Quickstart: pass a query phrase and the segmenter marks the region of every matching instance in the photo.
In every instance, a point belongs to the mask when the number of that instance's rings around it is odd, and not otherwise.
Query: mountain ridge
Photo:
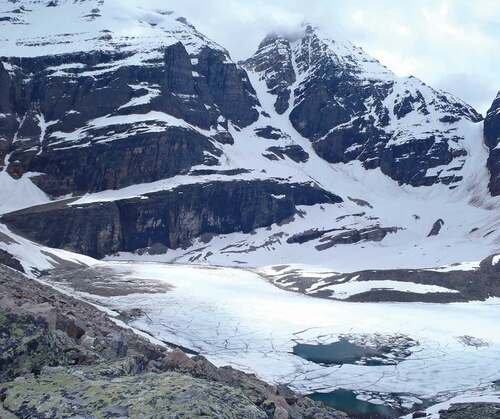
[[[0,68],[0,115],[0,160],[5,167],[0,179],[8,189],[27,187],[35,201],[13,194],[3,213],[57,200],[60,227],[85,239],[76,246],[69,236],[57,245],[105,257],[136,257],[234,265],[243,263],[255,266],[277,262],[332,263],[341,269],[356,270],[355,260],[345,254],[361,252],[379,268],[406,266],[430,266],[486,257],[497,249],[495,209],[500,205],[488,192],[487,152],[482,143],[482,117],[468,105],[413,78],[400,78],[349,41],[327,39],[318,28],[306,26],[290,40],[277,34],[265,38],[254,56],[239,64],[232,62],[228,52],[174,13],[106,2],[59,3],[60,19],[81,22],[72,29],[86,28],[85,36],[60,33],[66,26],[48,28],[36,18],[56,9],[40,2],[31,12],[14,13],[8,7],[7,17],[19,14],[34,25],[32,40],[44,34],[45,46],[23,37],[17,46],[16,29],[3,41]],[[106,253],[98,252],[87,234],[110,238],[109,225],[72,231],[80,214],[96,212],[107,201],[119,207],[132,198],[148,231],[127,240],[137,246],[110,246]],[[223,218],[219,202],[205,211],[200,186],[216,191],[216,195],[232,190],[238,198],[226,203],[232,212],[231,220]],[[309,184],[308,190],[319,189],[342,200],[304,205],[293,199],[295,186]],[[46,244],[55,243],[52,228],[41,235],[15,214],[6,216],[15,227]],[[248,217],[243,204],[250,195],[267,204],[246,222],[253,230],[242,229],[239,220]],[[162,191],[177,194],[181,210],[146,197]],[[46,211],[32,211],[33,225],[49,223],[50,203]],[[175,232],[185,228],[187,241],[172,240],[169,231]],[[438,247],[455,246],[458,254],[434,253]],[[437,236],[427,236],[438,219],[444,222]],[[130,37],[122,33],[123,24],[130,24],[137,33]],[[8,19],[0,22],[3,28],[22,28]],[[85,16],[97,3],[99,9],[89,21]],[[175,216],[167,222],[156,206]],[[148,255],[148,249],[163,248],[164,254]],[[286,218],[279,214],[284,204],[288,208]],[[57,50],[57,55],[36,55]],[[260,217],[269,221],[263,224],[255,221]],[[67,43],[64,38],[82,41]]]
[[[366,168],[381,167],[383,172],[399,182],[412,184],[416,186],[432,184],[440,179],[428,179],[424,172],[438,166],[445,166],[465,155],[463,148],[453,146],[453,142],[459,142],[461,137],[446,134],[456,129],[453,124],[463,118],[478,123],[483,119],[473,108],[447,94],[439,93],[413,77],[401,78],[396,76],[377,61],[347,41],[333,41],[325,37],[316,29],[309,25],[304,28],[304,35],[291,45],[285,37],[275,36],[267,37],[254,56],[242,64],[251,70],[257,70],[270,89],[281,86],[275,107],[280,114],[284,95],[290,98],[290,81],[300,80],[295,88],[290,119],[295,129],[302,135],[311,140],[317,153],[331,163],[347,162],[356,159],[363,161]],[[279,63],[281,68],[289,70],[294,73],[276,81],[274,66],[280,50],[288,52]],[[453,173],[458,169],[454,167],[444,173],[441,182],[454,183],[461,179]],[[405,142],[415,144],[416,151],[404,146]],[[427,116],[439,114],[439,121],[432,121]],[[405,121],[408,114],[413,115],[414,121]],[[395,159],[401,160],[401,169],[395,165]]]

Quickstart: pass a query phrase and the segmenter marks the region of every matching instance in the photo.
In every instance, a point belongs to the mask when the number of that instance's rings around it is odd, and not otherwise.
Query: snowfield
[[[50,199],[44,192],[34,185],[30,178],[30,174],[26,174],[22,177],[18,179],[14,179],[5,171],[0,171],[0,215],[4,213],[15,211],[32,206],[50,202]]]
[[[409,292],[421,294],[429,293],[448,292],[457,292],[456,290],[434,285],[425,285],[411,282],[387,281],[379,281],[375,280],[358,282],[354,280],[345,283],[323,287],[320,289],[332,291],[337,299],[345,299],[351,296],[375,289],[378,290],[395,290],[405,292]],[[321,286],[317,282],[316,287]]]
[[[17,259],[20,263],[28,277],[35,279],[39,276],[40,272],[60,267],[91,266],[99,264],[99,261],[87,256],[60,249],[45,247],[24,238],[10,231],[6,225],[0,223],[0,250],[7,252]]]
[[[445,400],[469,393],[492,395],[492,382],[500,378],[500,299],[493,299],[480,303],[431,304],[409,303],[349,303],[316,299],[278,289],[251,270],[230,268],[141,263],[107,262],[106,266],[126,282],[135,279],[165,282],[173,287],[170,291],[153,294],[133,293],[125,296],[103,297],[73,290],[64,284],[65,290],[116,312],[138,308],[146,313],[129,324],[159,340],[174,343],[198,352],[217,365],[229,365],[255,373],[264,380],[275,383],[286,383],[300,392],[327,392],[336,388],[383,393],[406,393],[421,399]],[[327,344],[338,341],[339,336],[363,337],[381,342],[416,341],[410,349],[411,354],[395,365],[366,365],[361,364],[325,365],[314,363],[292,353],[296,343]]]
[[[430,268],[481,259],[500,250],[500,233],[497,213],[500,208],[500,198],[491,196],[488,190],[489,173],[485,164],[489,153],[483,141],[483,124],[460,121],[460,131],[465,134],[461,145],[469,154],[460,171],[463,180],[454,190],[443,184],[421,187],[400,185],[377,169],[367,170],[358,162],[331,164],[318,156],[309,140],[301,136],[293,127],[289,119],[290,109],[280,116],[274,109],[275,96],[269,93],[264,81],[250,71],[248,75],[263,109],[271,118],[262,117],[255,123],[240,130],[228,125],[236,144],[220,146],[223,151],[218,168],[222,170],[245,168],[251,172],[238,175],[238,179],[286,179],[291,182],[311,182],[342,197],[343,203],[332,205],[298,206],[300,213],[284,225],[274,225],[258,229],[251,235],[237,232],[213,237],[209,243],[195,239],[189,248],[171,250],[165,255],[141,255],[126,253],[110,256],[115,259],[128,260],[191,263],[204,263],[208,265],[243,266],[252,267],[281,264],[300,264],[321,266],[343,272],[367,269],[414,268]],[[348,231],[374,227],[396,227],[398,232],[388,234],[380,242],[366,241],[337,245],[325,250],[318,250],[320,239],[311,240],[305,243],[288,243],[286,238],[314,229]],[[173,188],[182,184],[224,180],[223,176],[187,176],[183,175],[148,184],[136,185],[116,191],[105,191],[86,195],[74,204],[114,200],[124,197],[140,196],[149,192]],[[286,158],[274,162],[263,157],[270,144],[268,139],[257,137],[255,130],[269,124],[288,135],[272,143],[276,146],[298,145],[310,156],[306,162],[298,163]],[[438,235],[428,237],[433,225],[439,218],[445,222]],[[293,87],[300,86],[300,77]],[[294,102],[293,89],[290,103]]]
[[[144,52],[133,57],[140,64],[143,59],[152,58],[147,54],[153,49],[170,45],[181,40],[190,51],[196,51],[208,42],[211,47],[224,51],[224,49],[181,21],[176,20],[179,16],[168,10],[152,10],[147,8],[140,2],[123,2],[116,0],[101,1],[91,0],[77,2],[66,0],[59,0],[56,17],[52,7],[48,7],[41,1],[24,1],[25,10],[21,13],[12,13],[8,15],[16,24],[9,24],[9,37],[0,39],[0,49],[9,52],[10,56],[27,57],[100,50],[111,51]],[[16,7],[8,2],[3,2],[1,12],[10,12]],[[55,71],[63,72],[72,69],[63,66],[51,68]],[[111,41],[103,34],[112,33]],[[108,70],[105,66],[102,71]]]

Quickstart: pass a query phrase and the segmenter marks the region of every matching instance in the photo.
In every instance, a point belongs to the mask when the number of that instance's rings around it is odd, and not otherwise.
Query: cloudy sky
[[[184,15],[203,33],[227,48],[235,60],[243,59],[252,54],[265,34],[274,30],[292,30],[305,21],[313,23],[332,36],[342,36],[361,46],[368,52],[399,75],[414,75],[433,86],[444,89],[462,98],[484,113],[500,88],[500,0],[416,0],[404,2],[397,0],[205,0],[168,0],[168,7]]]

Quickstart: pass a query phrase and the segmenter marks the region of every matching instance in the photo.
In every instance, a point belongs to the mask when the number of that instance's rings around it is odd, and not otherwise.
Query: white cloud
[[[423,0],[412,2],[400,2],[393,0],[352,0],[348,2],[341,0],[227,0],[223,1],[215,0],[170,0],[168,7],[186,16],[200,31],[226,47],[235,59],[245,59],[253,53],[264,36],[270,31],[295,29],[302,21],[307,20],[319,26],[334,38],[340,35],[363,47],[369,53],[400,75],[414,75],[431,85],[448,89],[452,93],[466,100],[484,112],[500,87],[500,55],[497,50],[500,43],[500,9],[498,0]]]

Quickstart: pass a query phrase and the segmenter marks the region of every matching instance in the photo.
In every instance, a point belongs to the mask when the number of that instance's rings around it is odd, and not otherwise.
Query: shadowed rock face
[[[51,195],[62,195],[72,192],[96,191],[166,178],[186,171],[195,165],[216,163],[221,153],[217,144],[233,142],[227,130],[229,121],[239,128],[253,123],[258,117],[256,96],[244,70],[231,62],[224,51],[207,46],[200,49],[195,56],[189,55],[183,44],[179,42],[157,51],[149,51],[153,57],[143,62],[134,63],[137,59],[133,53],[95,51],[48,56],[4,59],[11,71],[0,64],[0,162],[3,166],[6,154],[11,152],[9,171],[18,176],[27,171],[43,173],[38,180],[39,186]]]
[[[493,196],[500,195],[500,150],[498,146],[500,143],[500,91],[488,112],[484,124],[484,136],[486,145],[489,147],[490,151],[489,157],[487,163],[488,168],[490,172],[490,179],[489,188]]]
[[[24,269],[18,259],[17,259],[9,253],[4,250],[0,249],[0,264],[2,264],[20,272],[24,273]]]
[[[316,152],[326,160],[332,163],[348,162],[359,159],[367,169],[379,168],[387,175],[398,182],[418,186],[439,183],[452,184],[462,180],[457,171],[462,165],[467,153],[464,147],[456,146],[465,138],[456,125],[461,121],[478,122],[483,118],[468,105],[449,95],[434,90],[414,78],[400,79],[360,49],[345,41],[329,40],[313,27],[306,25],[303,35],[297,39],[290,39],[285,36],[273,35],[263,40],[255,54],[242,64],[250,71],[257,73],[259,78],[265,80],[268,91],[276,96],[275,108],[278,114],[290,109],[289,119],[296,130],[311,141]],[[451,166],[435,173],[429,169],[447,165]]]
[[[439,235],[440,232],[445,223],[444,222],[442,219],[439,219],[435,221],[427,237],[430,237]]]
[[[312,205],[320,203],[336,203],[342,201],[339,197],[309,184],[283,184],[271,181],[234,181],[184,185],[172,190],[148,194],[140,198],[125,199],[112,202],[99,202],[92,204],[67,206],[68,201],[44,205],[5,215],[3,220],[25,236],[52,247],[68,249],[94,257],[100,257],[120,251],[132,251],[159,243],[171,248],[189,245],[193,239],[205,233],[224,234],[240,231],[248,233],[254,229],[282,221],[294,214],[298,205]]]
[[[292,62],[292,50],[289,42],[275,33],[266,37],[260,44],[257,51],[251,58],[244,62],[245,66],[258,73],[262,73],[266,81],[266,85],[270,92],[277,96],[274,106],[277,113],[282,115],[289,107],[289,101],[291,92],[290,87],[296,80],[296,76]]]
[[[15,116],[12,111],[12,98],[16,96],[16,91],[15,86],[12,82],[10,76],[1,61],[0,63],[0,139],[0,165],[2,165],[4,158],[8,151],[10,146],[10,138],[12,138],[16,130],[17,122]]]
[[[186,130],[174,127],[167,127],[161,132],[149,132],[137,133],[113,143],[104,143],[78,149],[62,149],[33,156],[30,162],[30,170],[46,174],[32,178],[34,182],[43,190],[52,196],[99,191],[109,189],[116,189],[139,183],[151,182],[188,172],[192,166],[200,164],[213,165],[217,163],[216,156],[221,154],[220,150],[206,137],[192,130]],[[114,126],[115,132],[123,131],[126,136],[127,126]]]

